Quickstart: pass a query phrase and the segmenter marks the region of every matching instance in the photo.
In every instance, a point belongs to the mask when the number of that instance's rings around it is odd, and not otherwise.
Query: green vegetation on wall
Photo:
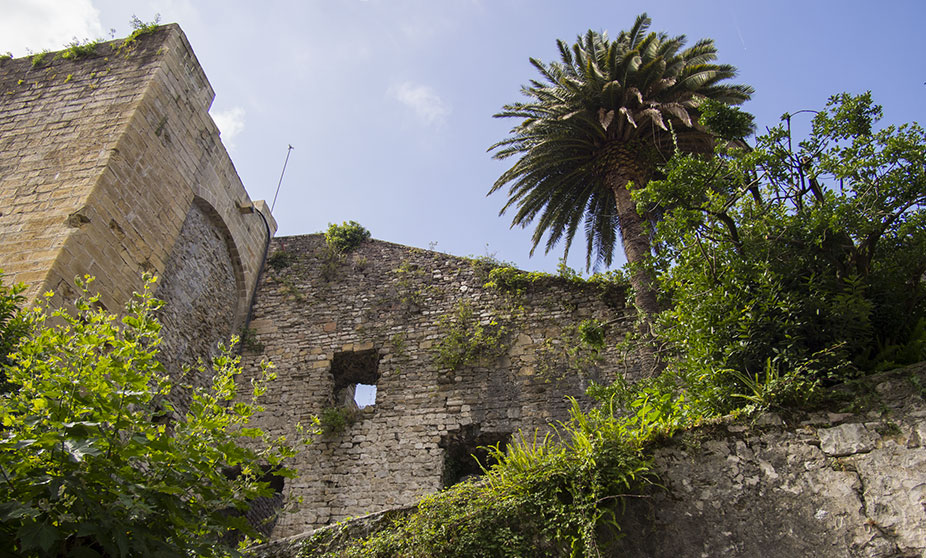
[[[485,318],[475,315],[471,305],[461,300],[457,305],[453,315],[442,317],[440,324],[443,334],[438,344],[435,362],[439,367],[457,370],[463,366],[470,365],[500,357],[507,351],[510,343],[510,326],[504,323],[496,317]]]
[[[321,433],[327,436],[335,436],[341,434],[357,421],[356,411],[340,406],[334,407],[326,407],[318,416]]]
[[[153,20],[146,22],[142,20],[135,15],[133,15],[130,21],[130,25],[134,31],[123,41],[121,48],[131,45],[139,37],[153,33],[158,29],[161,17],[160,14],[156,14]]]
[[[330,224],[325,234],[326,245],[333,251],[339,254],[344,254],[350,252],[360,245],[365,240],[370,238],[370,232],[357,222],[353,221],[347,221],[340,225],[336,224]]]
[[[267,258],[267,263],[270,268],[276,270],[282,270],[292,265],[297,260],[297,256],[291,252],[287,252],[284,248],[276,251]]]
[[[76,38],[70,42],[63,51],[59,54],[60,58],[72,60],[91,55],[95,53],[99,42],[98,40],[88,40],[80,41]]]
[[[34,68],[40,67],[45,61],[49,53],[47,50],[43,50],[42,52],[34,54],[31,58],[31,66]]]
[[[618,417],[602,410],[584,414],[573,401],[572,416],[555,434],[540,438],[522,435],[504,449],[490,448],[490,458],[497,461],[482,479],[466,481],[422,500],[410,515],[395,520],[393,525],[364,539],[352,541],[343,549],[327,553],[317,550],[328,548],[330,532],[322,532],[304,542],[301,556],[333,558],[409,558],[419,556],[465,557],[596,556],[607,551],[608,539],[619,535],[620,499],[653,483],[645,447],[670,435],[688,421],[688,408],[680,399],[650,391],[629,398],[629,413]]]

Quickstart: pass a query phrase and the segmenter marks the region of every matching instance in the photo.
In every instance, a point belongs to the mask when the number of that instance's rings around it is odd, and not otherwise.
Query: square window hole
[[[446,488],[470,478],[483,476],[482,466],[488,468],[496,461],[490,458],[487,447],[498,444],[503,451],[511,440],[511,433],[487,432],[480,432],[478,427],[467,426],[459,430],[451,432],[444,436],[438,446],[444,448],[444,461],[442,475],[442,486]]]
[[[375,404],[377,390],[376,385],[380,377],[378,366],[381,357],[376,348],[362,351],[342,351],[334,354],[331,366],[331,371],[334,382],[334,396],[336,405],[352,408],[361,408]]]

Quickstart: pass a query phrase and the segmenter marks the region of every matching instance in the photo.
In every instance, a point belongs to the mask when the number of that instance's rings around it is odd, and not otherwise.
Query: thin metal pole
[[[277,198],[286,168],[290,154],[290,152],[294,149],[292,145],[288,145],[288,149],[281,174],[278,184],[271,206],[271,212],[273,211]]]

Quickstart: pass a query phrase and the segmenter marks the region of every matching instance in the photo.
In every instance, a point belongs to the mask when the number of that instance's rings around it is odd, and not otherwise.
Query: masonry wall
[[[473,471],[469,454],[478,445],[503,442],[520,431],[530,434],[568,416],[568,394],[587,404],[584,391],[592,381],[608,382],[618,373],[637,375],[633,358],[623,363],[615,346],[632,325],[622,290],[575,284],[555,277],[540,280],[519,293],[485,286],[488,267],[470,260],[379,241],[368,241],[344,258],[328,255],[322,234],[274,239],[270,263],[259,286],[252,324],[258,346],[245,352],[245,365],[252,374],[259,359],[272,359],[278,375],[265,402],[267,411],[256,421],[273,434],[294,435],[294,424],[310,425],[310,416],[349,403],[349,393],[338,388],[364,374],[342,364],[373,354],[378,358],[375,405],[361,409],[343,432],[322,435],[295,460],[299,478],[286,481],[284,492],[288,503],[303,498],[298,511],[281,517],[273,536],[291,535],[352,516],[410,503]],[[472,332],[480,324],[489,335],[500,326],[506,331],[483,357],[453,369],[439,360],[442,346],[468,311],[473,314],[468,326],[455,329]],[[608,349],[597,357],[579,339],[575,326],[587,319],[610,323],[606,333]],[[281,253],[293,261],[286,267]]]
[[[34,65],[29,57],[0,62],[0,218],[0,265],[11,282],[26,282],[30,299],[45,288],[57,288],[60,278],[49,278],[50,271],[68,239],[88,223],[76,214],[83,208],[109,161],[158,67],[157,61],[159,45],[150,40],[137,48],[130,60],[117,56],[109,44],[100,46],[101,55],[76,61],[56,59],[54,53],[46,55],[42,63]],[[119,260],[120,252],[108,254]],[[101,271],[98,262],[93,270]]]
[[[816,412],[783,417],[769,413],[749,422],[728,418],[682,432],[654,451],[653,466],[660,478],[650,491],[625,499],[618,537],[609,541],[602,530],[599,548],[602,556],[653,558],[698,558],[722,556],[749,558],[908,558],[926,556],[926,393],[926,365],[921,364],[869,378],[864,408],[849,412]],[[334,555],[349,541],[389,527],[392,518],[407,512],[400,509],[358,518],[326,529],[325,537],[295,536],[252,549],[251,555],[260,558],[308,558]]]
[[[266,245],[276,226],[264,205],[251,203],[208,113],[214,94],[180,27],[169,24],[129,42],[119,40],[99,45],[93,55],[69,60],[50,52],[38,65],[28,58],[0,61],[0,265],[10,282],[26,282],[29,300],[50,289],[57,294],[54,305],[70,301],[78,292],[73,278],[88,274],[97,277],[92,289],[101,293],[103,306],[118,313],[141,284],[142,272],[156,273],[163,279],[157,294],[166,300],[164,356],[172,372],[196,356],[206,356],[213,346],[242,325]]]
[[[704,556],[858,558],[926,557],[926,391],[926,365],[921,364],[866,379],[869,393],[848,412],[841,409],[787,416],[767,414],[751,425],[728,421],[687,432],[654,453],[661,486],[629,502],[621,522],[625,536],[616,542],[611,555],[674,558]]]

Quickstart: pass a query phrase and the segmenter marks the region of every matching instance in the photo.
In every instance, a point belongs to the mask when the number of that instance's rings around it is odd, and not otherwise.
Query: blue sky
[[[506,199],[501,193],[485,197],[493,182],[511,163],[494,161],[485,149],[505,136],[514,122],[491,118],[506,103],[519,100],[520,85],[537,76],[527,58],[555,59],[557,37],[571,41],[589,28],[617,34],[645,10],[653,20],[653,29],[688,36],[690,44],[702,37],[714,38],[722,61],[739,67],[737,82],[751,84],[757,92],[745,108],[756,115],[759,126],[774,125],[783,112],[820,108],[832,93],[870,91],[885,110],[886,122],[926,121],[926,59],[922,37],[926,6],[923,0],[746,2],[742,0],[630,2],[567,0],[304,0],[299,2],[212,0],[0,0],[0,50],[23,56],[27,50],[58,49],[72,39],[127,35],[131,16],[181,24],[217,94],[212,110],[242,181],[254,199],[272,200],[288,145],[294,146],[274,213],[283,235],[319,232],[329,223],[354,219],[370,229],[375,238],[462,255],[492,255],[526,269],[554,271],[562,250],[528,259],[531,230],[509,229],[510,217],[496,215]],[[580,238],[568,261],[573,268],[585,268]]]

